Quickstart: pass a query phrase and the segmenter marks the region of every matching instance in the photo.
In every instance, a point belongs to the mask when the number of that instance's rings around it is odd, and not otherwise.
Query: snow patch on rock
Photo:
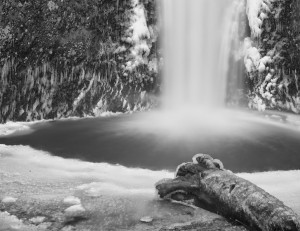
[[[12,197],[8,196],[4,198],[3,198],[1,202],[6,204],[11,203],[15,203],[17,200],[17,198]]]
[[[36,225],[38,225],[44,222],[46,218],[47,217],[41,216],[36,216],[38,217],[34,217],[29,220],[30,222]]]
[[[5,124],[0,124],[0,136],[7,136],[19,131],[23,131],[26,130],[30,131],[30,127],[24,123],[18,122],[8,122]]]
[[[80,203],[79,205],[75,205],[71,206],[66,209],[65,208],[65,213],[67,216],[72,217],[81,215],[86,211]]]
[[[81,200],[78,198],[73,196],[69,196],[69,197],[64,198],[63,202],[64,204],[77,205],[81,204]]]
[[[147,223],[151,223],[153,220],[153,218],[149,216],[144,216],[146,217],[143,217],[139,220],[142,222]]]

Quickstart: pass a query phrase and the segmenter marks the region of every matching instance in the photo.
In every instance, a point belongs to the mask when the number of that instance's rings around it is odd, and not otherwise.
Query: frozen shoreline
[[[44,151],[34,149],[28,146],[9,146],[0,144],[0,212],[0,230],[46,230],[51,220],[58,218],[58,220],[70,219],[73,214],[82,213],[88,217],[89,222],[80,222],[78,227],[84,229],[87,224],[92,223],[92,231],[101,226],[104,230],[108,227],[118,227],[138,222],[141,216],[148,216],[147,206],[150,202],[157,200],[154,184],[164,178],[173,178],[173,172],[167,171],[153,171],[148,169],[132,168],[104,163],[94,163],[71,159],[66,159],[52,155]],[[252,182],[278,198],[300,215],[300,170],[292,170],[290,171],[276,171],[252,173],[238,173],[238,175]],[[20,134],[34,131],[34,124],[46,124],[52,120],[29,122],[10,122],[0,125],[0,137]],[[294,123],[290,123],[290,116],[265,113],[251,119],[273,124],[277,126],[292,127]],[[297,122],[299,117],[295,115],[292,121],[296,121],[294,128],[298,129]],[[118,114],[104,113],[102,117],[120,115]],[[61,120],[79,120],[87,118],[75,118],[59,119]],[[31,213],[27,213],[29,204]],[[40,224],[34,223],[46,219]],[[124,217],[125,212],[131,215]]]
[[[116,215],[122,217],[125,211],[129,210],[138,221],[141,212],[146,214],[146,206],[149,201],[156,200],[156,193],[153,185],[158,181],[164,178],[172,178],[174,173],[166,171],[154,171],[146,169],[130,168],[118,165],[114,165],[103,163],[93,163],[72,159],[66,159],[59,157],[53,156],[46,152],[37,150],[27,146],[9,146],[0,144],[0,206],[2,211],[10,212],[5,201],[16,206],[16,210],[26,208],[27,204],[36,203],[36,209],[33,204],[32,210],[37,210],[43,213],[42,208],[47,207],[53,207],[50,215],[45,213],[44,217],[50,216],[53,213],[63,217],[67,216],[69,210],[71,213],[82,212],[90,215],[95,227],[99,225],[99,223],[103,217],[95,220],[93,213],[99,213],[105,217],[107,223],[102,225],[109,225],[114,224]],[[294,209],[299,215],[300,211],[300,200],[298,195],[300,194],[300,170],[294,170],[292,171],[283,171],[252,173],[239,173],[238,175],[254,183],[280,199],[287,205]],[[0,223],[20,227],[24,230],[33,230],[37,227],[42,230],[42,226],[32,226],[31,222],[29,226],[34,228],[25,229],[22,222],[15,217],[5,212],[0,213]],[[32,219],[34,221],[40,219],[28,213],[28,220]],[[76,203],[73,207],[64,203]]]
[[[104,112],[103,113],[96,117],[91,116],[79,117],[73,117],[54,119],[40,120],[25,122],[15,122],[9,121],[7,122],[8,123],[0,124],[0,137],[6,136],[13,135],[16,133],[23,133],[23,132],[27,133],[32,131],[31,126],[33,125],[46,123],[56,121],[78,120],[80,120],[89,118],[106,117],[113,116],[117,116],[122,114],[124,113]]]

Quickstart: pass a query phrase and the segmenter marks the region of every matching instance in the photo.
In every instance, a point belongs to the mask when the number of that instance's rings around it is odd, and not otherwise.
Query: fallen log
[[[222,162],[211,157],[205,154],[198,154],[193,158],[193,162],[185,163],[177,167],[175,179],[164,179],[156,184],[156,188],[160,197],[164,199],[179,201],[203,208],[221,215],[231,220],[238,221],[250,230],[265,231],[300,231],[300,221],[298,215],[290,208],[286,206],[279,200],[252,183],[235,175],[230,171],[224,169]]]

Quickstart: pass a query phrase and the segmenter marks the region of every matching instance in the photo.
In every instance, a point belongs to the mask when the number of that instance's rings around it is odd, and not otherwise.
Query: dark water
[[[130,167],[139,167],[153,169],[165,169],[174,170],[178,164],[191,160],[192,156],[197,153],[209,153],[215,158],[221,159],[226,168],[230,169],[236,172],[248,172],[259,171],[300,169],[300,132],[287,126],[270,123],[263,118],[258,118],[252,115],[230,118],[220,122],[214,122],[214,118],[208,121],[204,118],[200,124],[193,124],[193,119],[185,118],[184,122],[177,120],[170,122],[171,118],[167,117],[158,122],[159,115],[142,114],[124,115],[115,117],[97,118],[90,118],[78,120],[56,121],[33,125],[33,132],[29,134],[14,135],[0,138],[0,143],[8,145],[29,145],[34,148],[50,152],[51,154],[67,158],[74,158],[94,162],[105,162],[124,165]]]

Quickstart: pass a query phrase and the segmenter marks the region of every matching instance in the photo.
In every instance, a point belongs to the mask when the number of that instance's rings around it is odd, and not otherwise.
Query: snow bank
[[[154,184],[162,178],[172,178],[173,174],[167,171],[154,171],[146,169],[134,168],[127,168],[123,166],[104,163],[93,163],[72,159],[66,159],[59,157],[53,156],[46,152],[37,150],[27,146],[8,146],[0,144],[0,169],[5,172],[9,173],[13,170],[19,173],[21,177],[44,181],[68,179],[85,180],[83,181],[89,180],[87,185],[82,186],[78,189],[89,191],[89,189],[94,188],[97,190],[102,187],[103,193],[113,187],[118,195],[121,190],[125,192],[148,192],[152,193],[154,188]]]
[[[8,122],[5,124],[0,124],[0,137],[10,135],[16,132],[23,131],[30,131],[30,129],[29,125],[26,125],[26,123],[16,122]]]
[[[112,165],[104,163],[92,163],[52,156],[46,152],[36,150],[26,146],[12,146],[0,145],[0,166],[1,172],[7,172],[11,174],[16,171],[19,177],[25,179],[24,182],[29,178],[34,181],[41,180],[45,183],[52,181],[57,182],[62,179],[75,181],[74,185],[74,189],[87,195],[93,197],[117,195],[144,195],[150,198],[155,196],[155,192],[154,187],[155,183],[164,178],[173,178],[174,173],[166,171],[154,171],[146,169],[130,168],[118,165]],[[257,173],[240,173],[238,175],[256,184],[271,194],[277,197],[300,214],[300,169],[293,171],[281,171]],[[70,206],[68,211],[83,211],[80,203]],[[80,202],[79,198],[71,197],[67,197],[63,202]],[[82,182],[88,182],[83,184]]]
[[[136,194],[149,195],[154,195],[155,191],[154,186],[153,184],[152,187],[138,188],[134,188],[123,186],[118,185],[113,183],[103,182],[92,182],[92,183],[80,185],[76,189],[83,191],[86,194],[93,197],[97,197],[103,195],[111,195],[112,193],[115,195],[125,195],[123,194],[131,195]],[[130,178],[129,181],[131,180]]]
[[[45,120],[47,119],[42,120],[26,122],[14,122],[10,121],[4,124],[0,124],[0,137],[2,136],[6,136],[15,134],[20,132],[24,132],[29,133],[33,131],[34,130],[30,127],[33,125],[41,123],[45,123],[53,121],[57,121],[74,120],[78,120],[88,118],[94,118],[91,116],[79,117],[71,116],[71,117],[55,119],[51,119]],[[117,116],[122,114],[124,113],[119,112],[115,112],[105,111],[107,112],[103,112],[96,114],[96,117],[102,117]]]

